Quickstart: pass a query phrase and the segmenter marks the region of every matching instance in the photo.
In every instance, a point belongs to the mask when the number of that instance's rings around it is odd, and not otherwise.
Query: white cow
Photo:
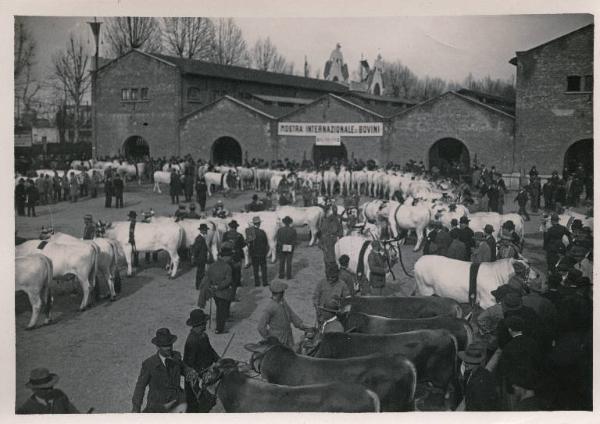
[[[337,180],[337,175],[333,167],[332,166],[329,170],[325,170],[323,173],[322,185],[326,188],[326,193],[330,196],[332,196],[334,192],[334,187]]]
[[[170,172],[162,171],[155,171],[153,175],[154,182],[153,191],[154,192],[162,193],[161,189],[160,188],[160,183],[169,185],[171,180],[171,174]]]
[[[337,176],[337,180],[339,184],[340,188],[340,192],[341,194],[345,193],[349,193],[352,186],[352,174],[345,166],[341,166],[340,171]]]
[[[226,192],[228,192],[230,188],[227,181],[227,175],[223,173],[215,172],[206,172],[204,175],[207,187],[207,192],[208,196],[212,196],[211,190],[211,186],[213,185],[218,188],[222,188]]]
[[[377,223],[379,215],[379,211],[381,210],[385,203],[383,200],[372,200],[364,203],[359,207],[361,220],[371,223]]]
[[[478,212],[470,214],[469,219],[470,219],[469,226],[474,232],[478,231],[483,232],[486,224],[492,225],[494,229],[494,235],[497,240],[499,240],[503,224],[510,219],[515,225],[515,232],[520,238],[520,240],[524,240],[524,220],[520,215],[515,213],[505,214],[500,214],[493,212]]]
[[[81,311],[85,310],[88,306],[90,302],[90,291],[94,289],[97,269],[97,262],[96,249],[88,245],[78,245],[49,242],[45,244],[40,240],[30,240],[16,246],[16,256],[25,256],[33,254],[40,253],[49,258],[52,262],[54,279],[64,279],[73,274],[79,281],[81,285],[83,296],[79,309]]]
[[[356,273],[358,268],[360,252],[365,242],[369,242],[373,239],[362,236],[352,235],[340,238],[336,243],[334,248],[336,257],[339,263],[340,256],[347,255],[350,259],[348,268],[351,272]],[[370,268],[368,262],[368,257],[372,250],[371,244],[369,243],[365,251],[363,259],[363,275],[370,281]],[[395,247],[391,244],[385,247],[390,258],[390,262],[392,266],[398,261],[398,253]],[[387,275],[385,279],[389,279]]]
[[[424,296],[436,295],[453,299],[461,303],[469,303],[469,281],[470,263],[441,256],[433,255],[424,255],[415,264],[414,270],[416,282],[417,295]],[[524,260],[508,258],[498,260],[494,262],[486,262],[481,264],[477,275],[477,286],[476,301],[482,309],[486,309],[494,305],[495,301],[491,292],[503,284],[507,284],[511,276],[515,274],[514,263],[519,261],[528,267],[528,279],[533,280],[539,278],[539,274]]]
[[[205,237],[206,243],[213,256],[213,259],[216,259],[218,254],[221,242],[220,234],[216,227],[215,223],[209,220],[194,219],[186,218],[183,220],[176,222],[174,218],[170,217],[159,217],[153,216],[150,222],[160,223],[161,222],[174,223],[183,229],[184,233],[183,247],[190,248],[193,244],[196,238],[200,234],[199,228],[200,224],[205,223],[209,228]]]
[[[352,184],[355,190],[360,194],[366,194],[368,185],[367,177],[367,173],[366,168],[362,170],[354,171],[352,174]]]
[[[173,169],[180,172],[181,173],[183,173],[185,169],[185,162],[180,162],[182,163],[174,163],[176,164],[167,163],[163,166],[162,171],[165,172],[171,172]]]
[[[259,216],[262,222],[260,227],[266,234],[270,249],[269,254],[273,263],[276,261],[276,235],[277,231],[282,225],[280,220],[276,212],[268,211],[261,211],[263,212],[240,213],[233,213],[231,217],[221,220],[221,226],[224,223],[228,223],[234,218],[240,226],[238,231],[245,236],[245,229],[252,226],[252,218],[255,216]]]
[[[47,324],[51,322],[50,312],[52,301],[50,286],[53,276],[53,268],[52,261],[42,254],[35,254],[15,258],[15,291],[23,291],[28,295],[32,310],[32,314],[26,329],[33,329],[36,325],[40,312],[44,313],[45,317],[43,325]]]
[[[139,252],[154,252],[160,250],[165,250],[169,254],[171,271],[170,278],[174,278],[177,273],[179,262],[178,248],[181,247],[185,236],[183,230],[180,226],[173,222],[146,223],[138,222],[136,224],[134,237],[136,250]],[[129,232],[130,222],[120,222],[108,223],[105,234],[107,238],[118,241],[125,255],[128,270],[126,275],[130,276],[133,274],[132,265],[133,246],[129,243]]]
[[[49,169],[40,169],[42,170],[37,170],[35,171],[38,177],[44,177],[47,175],[51,178],[52,178],[56,175],[61,178],[64,177],[65,171],[61,170],[56,170],[56,171]]]
[[[413,206],[411,200],[402,204],[396,201],[389,201],[379,212],[380,216],[387,218],[393,238],[397,238],[400,230],[414,230],[417,237],[417,242],[413,250],[418,252],[424,239],[424,231],[431,220],[431,210],[426,204],[419,202]]]
[[[559,214],[559,224],[565,226],[570,232],[571,228],[571,225],[574,219],[581,219],[583,227],[588,226],[593,230],[594,226],[594,216],[590,217],[567,209],[564,214]],[[545,232],[551,225],[550,217],[548,214],[547,216],[543,216],[541,220],[540,231]]]
[[[458,204],[454,204],[453,207],[446,203],[438,201],[432,201],[430,207],[432,214],[432,219],[439,221],[443,224],[442,225],[450,229],[452,219],[460,220],[461,217],[466,216],[470,216],[470,212],[466,206]],[[424,204],[427,204],[427,202],[420,202]]]
[[[239,179],[239,190],[243,190],[248,187],[252,187],[255,178],[254,169],[256,168],[238,167],[237,172]]]
[[[96,250],[97,260],[97,277],[102,279],[107,285],[110,295],[110,300],[113,301],[116,299],[115,285],[115,279],[117,272],[118,248],[113,240],[98,238],[91,240],[83,240],[65,233],[57,232],[50,237],[50,241],[65,244],[71,244],[75,246],[88,245]]]
[[[92,162],[88,160],[82,161],[79,160],[75,160],[71,162],[70,167],[73,169],[80,169],[87,170],[92,168],[93,167],[93,163]]]
[[[313,246],[316,240],[320,224],[324,216],[324,209],[318,206],[306,207],[282,206],[276,209],[276,213],[281,221],[285,216],[289,216],[293,221],[292,227],[299,227],[308,226],[311,233],[311,239],[308,246]]]

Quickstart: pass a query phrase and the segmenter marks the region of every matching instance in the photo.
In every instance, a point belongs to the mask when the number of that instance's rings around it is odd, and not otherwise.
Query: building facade
[[[412,159],[441,168],[458,163],[466,169],[474,163],[492,165],[506,173],[527,169],[535,163],[543,175],[562,168],[565,156],[570,161],[591,156],[592,116],[592,82],[593,26],[588,26],[525,52],[519,52],[513,61],[517,66],[517,102],[469,90],[448,92],[420,104],[376,94],[384,91],[380,59],[366,74],[364,89],[358,90],[353,82],[314,79],[144,53],[134,50],[100,68],[97,75],[96,134],[98,156],[121,154],[128,156],[150,155],[154,157],[191,154],[218,163],[241,163],[252,158],[320,161],[333,158],[373,160],[381,164],[389,162],[402,163]],[[330,73],[335,61],[330,58]]]
[[[554,170],[561,171],[565,165],[572,168],[579,162],[583,163],[588,170],[592,170],[593,162],[593,49],[594,25],[589,25],[524,52],[518,52],[510,62],[516,66],[516,126],[515,131],[517,154],[515,158],[516,168],[528,170],[532,165],[536,165],[540,173],[549,174]]]

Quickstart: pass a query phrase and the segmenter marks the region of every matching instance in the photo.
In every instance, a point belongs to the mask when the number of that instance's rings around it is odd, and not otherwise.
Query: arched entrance
[[[221,137],[214,142],[211,151],[211,157],[212,163],[216,165],[225,164],[242,165],[242,150],[240,144],[234,139],[230,137]]]
[[[452,138],[443,138],[434,143],[429,150],[429,168],[437,167],[442,175],[449,176],[456,176],[467,173],[470,167],[470,157],[469,152],[465,145],[459,140]]]
[[[341,161],[347,160],[347,152],[346,148],[342,142],[339,146],[325,146],[313,145],[313,161],[316,166],[318,166],[323,162],[336,160]]]
[[[150,156],[149,146],[143,137],[135,135],[136,136],[131,136],[126,139],[123,145],[123,152],[126,157],[136,159],[142,159],[146,156]]]
[[[568,149],[565,154],[563,167],[567,169],[570,174],[577,170],[579,164],[581,164],[586,174],[593,175],[593,139],[585,139],[574,142]]]

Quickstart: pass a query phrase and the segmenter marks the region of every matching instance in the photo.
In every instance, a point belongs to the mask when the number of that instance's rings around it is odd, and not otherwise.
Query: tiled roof
[[[290,86],[306,89],[326,92],[341,93],[348,91],[348,88],[343,85],[334,82],[310,78],[264,71],[236,66],[223,65],[197,60],[187,59],[159,54],[152,54],[156,57],[175,65],[184,73],[193,74],[211,77],[263,83],[264,84]]]
[[[274,96],[259,94],[252,94],[252,96],[260,100],[265,102],[282,103],[287,103],[298,104],[302,105],[310,103],[314,101],[314,99],[303,98],[289,97],[278,96]]]

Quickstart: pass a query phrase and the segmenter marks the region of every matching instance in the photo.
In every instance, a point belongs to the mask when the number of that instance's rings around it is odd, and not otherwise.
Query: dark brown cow
[[[372,391],[359,384],[338,383],[320,384],[294,387],[278,385],[251,378],[239,371],[235,361],[228,359],[221,361],[207,373],[210,375],[204,377],[208,384],[213,384],[221,380],[216,393],[226,412],[334,412],[380,412],[380,404],[379,397]]]
[[[377,354],[355,358],[339,359],[314,358],[297,354],[288,348],[279,344],[275,345],[266,345],[264,352],[253,352],[252,363],[266,380],[271,383],[292,386],[297,386],[335,382],[361,384],[376,393],[380,398],[382,411],[387,412],[414,411],[414,398],[417,376],[415,366],[407,359],[401,355],[387,355]]]
[[[452,382],[457,388],[457,343],[455,337],[446,330],[419,330],[396,334],[378,335],[334,332],[322,334],[313,356],[324,358],[348,358],[364,356],[376,353],[385,354],[400,354],[409,359],[417,367],[417,378],[419,382],[430,382],[436,387],[448,391]]]
[[[432,296],[412,297],[364,296],[348,298],[344,300],[344,305],[351,305],[351,310],[355,312],[360,312],[368,314],[400,319],[423,318],[438,316],[448,316],[461,318],[463,313],[459,303],[452,299],[442,297]]]
[[[346,331],[368,334],[387,334],[402,333],[410,331],[426,329],[444,329],[449,331],[457,340],[459,351],[464,350],[473,341],[473,331],[471,325],[465,320],[461,318],[442,316],[427,318],[405,319],[397,319],[365,314],[351,311],[347,314],[342,314],[340,317]]]

